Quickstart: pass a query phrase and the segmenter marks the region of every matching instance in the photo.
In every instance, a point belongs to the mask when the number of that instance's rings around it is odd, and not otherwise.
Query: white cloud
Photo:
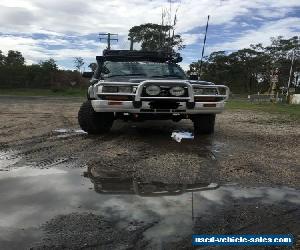
[[[191,64],[188,63],[183,62],[179,63],[179,64],[183,70],[187,71],[188,69],[189,71],[189,65]]]
[[[264,45],[270,44],[270,37],[276,37],[281,35],[288,38],[295,36],[299,36],[300,32],[300,17],[292,17],[269,22],[260,27],[261,28],[246,31],[239,37],[230,41],[226,41],[210,47],[208,53],[213,51],[222,50],[235,50],[244,48],[249,47],[250,44],[254,44],[261,43]]]
[[[72,48],[71,42],[61,39],[36,39],[25,37],[21,37],[8,35],[6,36],[0,36],[0,48],[5,48],[4,52],[7,52],[9,50],[17,50],[21,51],[26,60],[27,64],[37,63],[41,60],[44,60],[51,57],[57,60],[73,60],[74,57],[82,57],[87,60],[94,61],[97,49],[99,49],[99,54],[105,48],[106,44],[96,43],[97,47],[93,47],[89,48],[84,46],[86,44],[93,44],[93,41],[85,40],[79,40],[75,41],[76,45],[80,45],[82,42],[82,48]],[[54,49],[49,50],[44,46],[45,44],[58,45],[64,45],[64,48],[60,49],[52,50]]]
[[[182,39],[183,37],[183,41],[185,45],[189,45],[193,44],[198,43],[201,38],[203,38],[203,34],[195,34],[183,33],[184,34],[181,34]]]
[[[164,0],[133,0],[129,1],[115,0],[108,1],[104,0],[95,1],[75,0],[54,0],[50,1],[38,0],[21,0],[17,1],[3,1],[1,9],[0,18],[1,24],[0,31],[6,30],[14,26],[16,30],[21,31],[36,32],[36,30],[42,30],[60,33],[71,33],[84,34],[107,31],[114,32],[125,35],[127,34],[129,28],[135,25],[147,22],[160,22],[162,7],[168,8],[168,2]],[[239,15],[250,13],[253,8],[258,10],[257,15],[276,15],[281,17],[292,8],[300,5],[299,1],[291,0],[287,1],[279,0],[271,0],[266,2],[265,0],[242,1],[238,0],[182,0],[173,6],[173,15],[178,5],[178,31],[184,33],[194,28],[205,24],[207,15],[211,14],[211,24],[224,24],[229,22]],[[27,16],[27,18],[17,18],[20,16]],[[4,17],[11,21],[6,23]]]
[[[81,56],[87,58],[94,58],[96,51],[100,51],[105,45],[93,40],[81,38],[84,35],[101,32],[111,32],[120,34],[120,41],[114,48],[128,48],[129,44],[126,36],[130,27],[148,22],[161,23],[161,8],[168,8],[168,0],[132,0],[128,1],[120,0],[94,0],[90,1],[80,0],[1,0],[0,5],[0,32],[12,36],[0,36],[0,49],[4,51],[11,49],[22,51],[28,62],[34,62],[51,56],[57,59],[66,59],[76,56]],[[178,6],[178,15],[177,30],[183,37],[186,45],[198,44],[204,34],[195,34],[197,28],[205,26],[207,15],[211,14],[210,25],[224,25],[224,34],[237,25],[236,18],[242,16],[266,22],[265,24],[256,30],[250,30],[229,42],[221,42],[216,46],[207,49],[215,49],[238,49],[242,47],[247,47],[250,43],[267,42],[271,36],[283,35],[288,37],[296,33],[293,29],[298,27],[299,18],[285,18],[290,11],[300,6],[300,0],[254,0],[250,1],[232,0],[182,0],[173,4],[173,13]],[[23,37],[24,34],[30,35],[34,33],[47,34],[50,38],[44,39],[36,39]],[[48,50],[49,45],[60,45],[64,47],[54,50]],[[241,25],[245,28],[252,28],[251,24],[242,21]],[[73,36],[73,43],[67,37]],[[272,20],[275,18],[282,18],[277,21]],[[220,40],[224,37],[220,33]]]

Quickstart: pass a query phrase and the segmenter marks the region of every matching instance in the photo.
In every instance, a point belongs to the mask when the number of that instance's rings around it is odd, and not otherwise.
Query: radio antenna
[[[205,48],[206,41],[208,29],[209,19],[210,19],[210,15],[208,15],[207,22],[206,26],[204,39],[202,51],[200,63],[199,76],[198,74],[199,79],[201,78],[202,70],[203,59]]]

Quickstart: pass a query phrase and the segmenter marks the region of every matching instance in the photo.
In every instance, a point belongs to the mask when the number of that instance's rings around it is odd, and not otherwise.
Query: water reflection
[[[145,182],[140,179],[132,177],[122,177],[121,174],[113,172],[108,173],[106,172],[102,172],[93,167],[88,167],[87,172],[84,173],[84,176],[90,179],[94,186],[94,190],[98,193],[105,194],[133,194],[141,196],[168,196],[179,195],[188,192],[192,192],[217,189],[220,185],[213,183],[195,183],[191,184],[185,183],[174,183],[154,182],[156,181],[149,182]]]
[[[190,246],[190,234],[195,233],[247,233],[251,232],[262,233],[288,233],[297,233],[300,216],[299,206],[300,202],[300,191],[295,189],[286,187],[246,187],[235,185],[224,185],[220,187],[203,182],[199,183],[189,184],[180,181],[168,182],[154,182],[136,177],[133,173],[127,175],[112,171],[101,172],[98,167],[89,167],[86,173],[86,178],[82,177],[82,169],[52,168],[48,170],[26,167],[7,171],[1,173],[0,190],[0,246],[15,244],[17,249],[24,245],[24,238],[28,240],[26,247],[40,237],[37,233],[40,232],[39,225],[60,215],[67,217],[72,213],[93,213],[101,216],[109,221],[113,221],[116,228],[110,229],[117,231],[127,227],[131,222],[140,221],[152,226],[143,232],[143,238],[147,240],[153,249],[165,248],[165,244],[172,242],[176,243],[186,236],[187,242],[184,246]],[[62,219],[62,224],[57,224],[57,232],[64,235],[65,225]],[[80,227],[74,222],[70,221],[72,227],[77,230],[80,236]],[[20,238],[20,232],[24,233],[24,237]],[[99,228],[98,234],[103,233]],[[211,190],[205,191],[206,187]],[[193,215],[196,219],[192,219]]]

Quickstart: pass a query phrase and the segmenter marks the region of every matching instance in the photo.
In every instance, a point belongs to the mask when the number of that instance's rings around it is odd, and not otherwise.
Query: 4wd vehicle
[[[189,79],[177,63],[183,59],[178,54],[172,55],[161,52],[150,52],[123,50],[104,50],[103,56],[97,56],[97,68],[95,72],[85,72],[82,76],[91,78],[91,85],[88,90],[87,99],[82,105],[78,114],[78,120],[82,129],[90,134],[100,134],[108,132],[116,119],[139,121],[155,119],[170,119],[174,121],[179,121],[182,119],[191,119],[194,124],[194,133],[209,134],[214,132],[215,115],[223,111],[225,103],[229,95],[229,88],[223,85],[216,85],[210,82]]]

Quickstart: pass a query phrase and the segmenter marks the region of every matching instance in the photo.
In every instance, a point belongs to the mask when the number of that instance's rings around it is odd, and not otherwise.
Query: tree
[[[94,72],[95,72],[97,67],[97,64],[95,63],[91,63],[87,66]]]
[[[22,56],[21,52],[17,51],[9,50],[7,56],[5,60],[5,64],[8,65],[24,65],[25,61],[24,57]]]
[[[271,88],[271,77],[275,71],[278,72],[278,79],[277,88],[284,86],[285,88],[289,79],[291,64],[291,57],[294,52],[295,56],[295,61],[293,67],[293,72],[297,72],[300,71],[300,43],[298,37],[293,37],[285,40],[283,37],[271,38],[271,45],[263,48],[262,44],[250,45],[250,48],[246,48],[235,51],[231,53],[226,53],[223,51],[219,51],[211,53],[210,56],[204,58],[201,79],[218,83],[226,83],[234,93],[247,93],[268,92]],[[200,63],[199,61],[197,62],[193,62],[190,66],[189,73],[199,73]],[[297,74],[292,74],[291,82],[297,81]]]
[[[173,31],[173,26],[169,25],[164,25],[149,23],[144,24],[132,27],[129,31],[129,37],[135,42],[141,43],[141,49],[147,51],[160,50],[169,51],[180,50],[184,48],[183,41],[180,35],[170,35]]]
[[[44,70],[49,71],[54,71],[58,70],[58,67],[55,60],[52,58],[49,59],[44,61],[41,61],[39,64]]]
[[[2,53],[1,49],[0,51],[0,66],[3,66],[6,62],[6,56],[3,54]]]
[[[74,60],[74,65],[78,72],[82,71],[81,70],[81,68],[84,64],[84,61],[82,57],[75,57]]]
[[[202,64],[202,72],[201,79],[216,82],[227,82],[228,73],[230,69],[229,63],[228,62],[228,58],[225,52],[226,51],[218,51],[210,54],[210,56],[204,58],[204,62]],[[190,72],[200,75],[200,61],[193,63],[190,66]]]
[[[9,51],[8,56],[4,55],[0,50],[0,93],[2,88],[19,88],[17,87],[26,88],[50,88],[54,91],[63,88],[69,87],[71,83],[75,82],[79,85],[88,83],[81,76],[78,72],[67,70],[59,70],[55,60],[51,58],[46,60],[40,61],[39,64],[26,65],[24,64],[25,60],[21,53],[17,51]]]
[[[55,86],[53,85],[56,84],[55,79],[54,80],[57,70],[58,72],[58,67],[54,59],[52,58],[49,59],[44,61],[41,61],[39,64],[40,68],[41,76],[40,76],[43,81],[42,83],[50,83],[51,86]],[[59,86],[59,83],[58,84]]]
[[[300,42],[299,37],[295,36],[289,39],[285,39],[281,36],[276,38],[272,37],[271,40],[271,45],[265,48],[265,52],[270,58],[270,62],[272,65],[272,69],[278,68],[279,74],[279,85],[287,87],[287,85],[291,63],[291,58],[294,50],[295,54],[295,61],[293,71],[296,71],[299,66],[300,56]]]

